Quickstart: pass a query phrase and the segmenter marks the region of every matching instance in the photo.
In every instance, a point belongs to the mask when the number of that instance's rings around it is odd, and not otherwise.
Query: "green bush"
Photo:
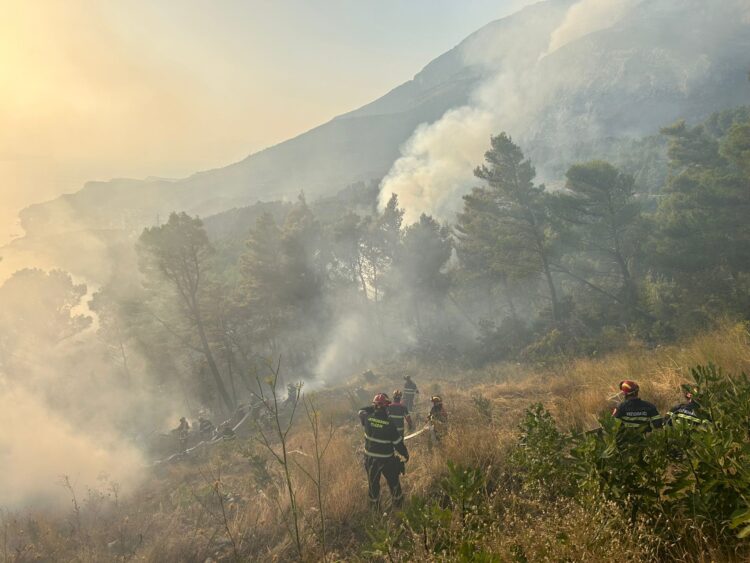
[[[526,410],[524,417],[519,426],[520,434],[519,444],[510,457],[511,469],[522,476],[522,485],[524,489],[542,493],[549,496],[569,495],[574,485],[570,471],[570,463],[565,453],[568,448],[569,439],[558,430],[551,415],[541,404],[537,403]]]
[[[618,550],[617,537],[603,532],[612,517],[623,527],[638,531],[633,546],[645,543],[644,554],[662,560],[680,560],[688,553],[710,553],[732,561],[750,555],[746,538],[750,536],[750,382],[744,374],[733,378],[712,365],[693,368],[691,385],[699,390],[695,395],[708,422],[693,426],[677,423],[645,434],[622,426],[610,414],[602,419],[598,432],[567,436],[558,429],[552,416],[540,403],[528,407],[519,426],[520,436],[505,468],[500,469],[504,485],[497,486],[497,475],[489,476],[486,468],[472,467],[448,460],[446,473],[436,484],[430,495],[413,497],[396,521],[378,521],[370,534],[372,542],[365,555],[393,561],[430,560],[470,561],[529,560],[517,534],[528,523],[539,524],[540,545],[535,557],[564,548],[571,554],[604,554]],[[576,528],[573,522],[562,532],[558,525],[566,525],[564,513],[590,516],[589,524],[603,527],[592,535],[582,532],[586,542],[579,551],[570,550],[568,534]],[[498,558],[498,548],[505,554]]]
[[[520,443],[511,457],[516,471],[524,477],[524,490],[567,495],[581,503],[602,501],[615,502],[632,521],[645,521],[669,543],[689,533],[695,542],[708,541],[732,550],[750,533],[750,382],[745,374],[735,377],[725,374],[714,365],[696,367],[691,372],[694,386],[698,389],[695,398],[709,422],[694,426],[679,424],[645,434],[620,427],[618,421],[609,415],[601,420],[601,430],[595,434],[565,437],[558,431],[550,414],[539,404],[528,409],[522,422]]]

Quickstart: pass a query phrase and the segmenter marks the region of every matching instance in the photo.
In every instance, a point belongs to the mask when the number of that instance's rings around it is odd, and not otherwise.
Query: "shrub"
[[[527,409],[521,427],[521,441],[511,457],[516,473],[523,475],[523,489],[549,496],[565,494],[583,505],[601,502],[614,502],[632,522],[645,522],[667,545],[686,536],[701,549],[710,545],[723,545],[728,551],[740,548],[739,542],[750,534],[750,383],[746,375],[728,376],[712,364],[691,369],[693,384],[698,390],[695,396],[703,415],[711,421],[694,427],[681,424],[668,425],[662,430],[644,434],[620,427],[619,422],[609,415],[602,419],[600,432],[567,438],[558,431],[550,414],[539,404]]]

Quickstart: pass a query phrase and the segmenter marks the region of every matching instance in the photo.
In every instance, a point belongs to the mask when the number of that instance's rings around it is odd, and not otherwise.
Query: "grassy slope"
[[[4,514],[0,534],[0,551],[9,561],[42,560],[102,561],[111,559],[161,561],[235,560],[235,552],[240,560],[291,560],[297,557],[282,517],[288,504],[279,469],[257,443],[249,439],[223,444],[201,457],[148,472],[139,491],[118,500],[113,491],[78,493],[79,510],[64,514]],[[620,379],[633,378],[642,384],[642,396],[655,402],[662,411],[680,399],[678,388],[692,365],[713,362],[731,373],[750,372],[750,334],[744,325],[728,325],[681,345],[648,350],[635,345],[619,353],[599,359],[582,359],[550,369],[534,369],[517,365],[495,365],[476,371],[459,371],[449,366],[395,365],[382,366],[379,380],[367,385],[370,392],[398,387],[403,371],[413,374],[425,397],[429,391],[444,395],[451,419],[451,430],[440,455],[430,455],[419,438],[409,443],[413,455],[404,482],[407,495],[430,494],[446,471],[446,458],[488,469],[502,467],[510,444],[516,439],[516,426],[526,406],[539,400],[547,406],[565,431],[595,428],[597,415],[611,408],[610,400]],[[558,560],[651,559],[653,546],[647,530],[630,530],[616,507],[604,505],[597,511],[586,511],[570,503],[532,502],[515,494],[512,485],[499,481],[496,486],[497,526],[486,530],[483,544],[506,560],[519,560],[519,552],[530,560]],[[336,431],[323,462],[327,539],[331,560],[365,560],[364,546],[370,543],[368,529],[388,527],[389,518],[373,517],[367,513],[365,476],[361,466],[361,432],[355,419],[355,405],[342,393],[325,391],[315,397],[324,421],[332,421]],[[302,538],[307,560],[321,559],[320,528],[316,489],[296,465],[292,473],[301,512]],[[290,437],[290,449],[313,453],[309,428],[303,411]],[[312,458],[295,452],[290,457],[313,474]],[[671,548],[676,560],[688,556],[689,542]],[[473,397],[482,396],[491,401],[491,419]],[[719,553],[689,556],[696,561],[721,558]],[[411,553],[408,559],[423,559],[425,553]]]

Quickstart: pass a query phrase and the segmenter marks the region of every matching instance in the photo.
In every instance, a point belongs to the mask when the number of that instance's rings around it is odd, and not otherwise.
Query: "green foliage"
[[[478,412],[486,423],[491,423],[493,419],[493,411],[492,402],[487,398],[479,394],[476,394],[471,397],[473,405],[474,405]]]
[[[555,214],[563,224],[568,244],[578,250],[577,256],[590,262],[597,285],[607,291],[625,307],[636,308],[637,290],[633,272],[635,254],[642,237],[640,226],[640,203],[635,198],[634,180],[631,176],[624,174],[607,162],[595,161],[572,166],[567,173],[566,190],[558,194],[555,200]],[[592,276],[586,276],[588,281],[592,283]]]
[[[485,153],[485,163],[475,170],[475,175],[487,183],[486,187],[476,188],[464,198],[464,211],[458,216],[459,258],[464,253],[469,263],[486,275],[494,271],[500,283],[526,282],[535,276],[543,275],[547,285],[554,319],[559,319],[557,290],[551,275],[551,262],[556,250],[554,233],[551,229],[549,199],[543,186],[534,185],[535,171],[531,163],[506,133],[491,138],[491,149]]]
[[[447,497],[454,508],[459,509],[461,514],[466,514],[469,509],[475,504],[485,485],[484,473],[479,469],[467,467],[461,464],[457,464],[448,459],[447,466],[448,473],[440,482],[440,488]]]
[[[487,319],[479,321],[479,334],[477,338],[478,345],[472,356],[476,364],[484,364],[494,361],[501,361],[516,357],[530,342],[532,334],[525,322],[517,318],[510,317],[503,319],[499,325]]]
[[[520,434],[519,446],[513,452],[510,459],[511,467],[524,475],[523,486],[545,495],[556,496],[569,492],[571,488],[569,465],[563,453],[567,446],[567,439],[556,427],[553,418],[540,402],[525,410],[524,417],[519,426]]]
[[[528,409],[521,425],[521,440],[511,459],[516,472],[522,476],[524,489],[533,493],[564,495],[584,505],[606,501],[616,502],[631,520],[643,521],[667,541],[674,541],[682,531],[701,530],[704,540],[693,537],[693,541],[725,542],[728,547],[750,535],[750,391],[750,379],[745,375],[729,376],[713,365],[693,368],[691,387],[697,389],[694,397],[706,422],[697,426],[676,423],[646,434],[622,427],[611,415],[602,419],[600,432],[566,438],[558,432],[550,415],[540,404]]]
[[[161,312],[150,312],[166,329],[187,347],[203,355],[214,386],[225,410],[232,413],[236,396],[230,396],[215,357],[217,347],[210,332],[220,308],[213,303],[209,306],[215,285],[211,283],[212,258],[214,251],[200,219],[183,213],[171,213],[166,224],[144,229],[138,241],[139,266],[151,295],[150,309],[157,309],[164,301],[171,304],[171,308],[178,311],[177,316],[192,334],[185,336],[179,328],[160,318]],[[169,296],[165,301],[163,293]]]
[[[750,142],[750,122],[745,112],[739,110],[691,128],[682,121],[662,131],[670,140],[669,151],[671,173],[656,215],[657,231],[651,241],[653,265],[672,279],[679,289],[679,304],[671,321],[674,325],[690,324],[690,317],[698,314],[708,318],[736,311],[747,311],[750,276],[750,225],[747,220],[750,203],[750,162],[748,158]]]
[[[458,561],[499,561],[496,557],[482,548],[481,543],[493,518],[487,493],[485,473],[482,469],[470,467],[448,460],[447,473],[438,483],[438,489],[433,497],[413,496],[401,516],[400,525],[396,528],[388,521],[368,532],[371,543],[365,555],[392,558],[396,556],[412,558],[418,553]]]

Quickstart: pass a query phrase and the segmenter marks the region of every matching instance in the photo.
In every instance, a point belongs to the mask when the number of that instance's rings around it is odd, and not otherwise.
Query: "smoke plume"
[[[450,222],[463,203],[461,199],[476,183],[472,170],[482,162],[492,134],[509,133],[538,167],[539,181],[558,182],[569,164],[581,158],[590,158],[593,146],[601,150],[600,141],[617,137],[636,137],[657,133],[658,127],[684,117],[705,117],[699,113],[736,105],[741,93],[731,96],[719,85],[721,80],[744,80],[734,72],[747,59],[742,53],[747,43],[747,2],[736,0],[689,1],[659,0],[581,0],[574,2],[542,2],[488,27],[457,47],[464,57],[466,69],[479,73],[478,84],[467,105],[447,111],[439,121],[419,126],[401,150],[401,155],[382,182],[379,202],[382,208],[394,192],[406,210],[406,221],[415,221],[422,212]],[[720,101],[715,106],[703,107],[711,96]],[[606,29],[612,30],[604,36],[596,33]]]
[[[77,429],[65,418],[53,410],[41,399],[19,386],[0,380],[0,441],[0,463],[3,473],[0,483],[0,506],[7,508],[62,506],[70,497],[61,484],[62,476],[67,476],[79,495],[90,489],[100,490],[115,483],[127,490],[136,484],[143,462],[140,454],[134,447],[126,445],[114,435],[91,436]]]
[[[610,27],[623,17],[628,11],[637,5],[640,0],[580,0],[569,9],[561,24],[551,34],[547,54],[554,52],[565,45],[591,33]]]

